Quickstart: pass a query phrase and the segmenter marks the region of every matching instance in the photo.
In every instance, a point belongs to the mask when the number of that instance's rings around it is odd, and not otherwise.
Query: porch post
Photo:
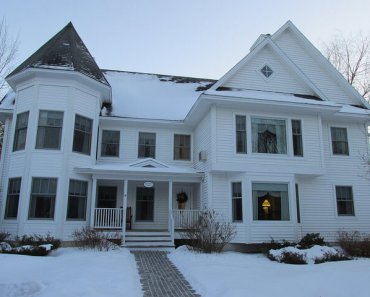
[[[96,191],[97,181],[95,177],[93,175],[92,187],[91,198],[91,202],[90,219],[90,227],[93,228],[94,228],[94,219],[95,215],[96,197]]]
[[[123,198],[123,204],[122,225],[122,244],[126,243],[125,242],[125,238],[126,224],[126,218],[127,200],[128,185],[128,181],[126,178],[124,181]]]
[[[172,202],[173,182],[171,181],[169,181],[168,191],[168,197],[169,201],[168,202],[168,227],[170,234],[171,232],[171,237],[172,237],[174,229],[173,231],[174,225],[173,227],[172,210],[173,209]]]

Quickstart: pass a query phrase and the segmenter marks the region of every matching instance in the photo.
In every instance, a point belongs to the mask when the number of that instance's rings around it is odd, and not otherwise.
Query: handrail
[[[171,212],[173,213],[174,224],[174,228],[177,229],[184,229],[188,228],[198,221],[202,211],[201,210],[187,209],[175,209]]]
[[[120,229],[122,228],[123,218],[123,209],[121,208],[95,208],[94,213],[94,226],[95,228],[106,229]]]

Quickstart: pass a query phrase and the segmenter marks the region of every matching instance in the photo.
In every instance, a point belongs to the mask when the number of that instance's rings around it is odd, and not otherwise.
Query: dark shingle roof
[[[19,66],[14,71],[8,75],[8,77],[12,76],[28,68],[42,68],[77,71],[104,84],[110,86],[104,75],[89,52],[87,48],[79,36],[71,22],[64,27],[64,28],[48,41],[32,55]]]

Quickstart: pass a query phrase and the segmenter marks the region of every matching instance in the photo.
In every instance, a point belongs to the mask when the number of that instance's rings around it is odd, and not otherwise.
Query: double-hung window
[[[299,120],[292,120],[291,123],[292,127],[293,149],[294,156],[298,156],[302,157],[303,155],[303,151],[302,134],[301,121]]]
[[[63,122],[63,112],[59,111],[52,111],[40,110],[39,117],[37,134],[36,145],[36,149],[53,149],[60,150],[62,132]]]
[[[16,151],[25,149],[26,140],[28,123],[29,113],[29,111],[18,114],[17,116],[14,139],[13,147],[13,151]]]
[[[349,155],[349,150],[347,133],[347,129],[345,128],[335,127],[331,127],[331,131],[332,149],[333,155]]]
[[[120,136],[120,131],[117,131],[103,130],[102,135],[101,156],[108,157],[117,157],[119,156]]]
[[[336,186],[336,194],[337,208],[337,212],[339,216],[355,216],[353,199],[352,187],[350,186]]]
[[[92,130],[92,126],[93,122],[91,119],[78,115],[76,115],[75,120],[74,132],[73,145],[73,151],[88,155],[90,155],[91,148]]]
[[[235,222],[242,222],[243,218],[242,203],[242,183],[240,182],[233,182],[232,185],[232,221]]]
[[[156,140],[156,134],[154,133],[139,132],[138,156],[140,158],[155,158]]]
[[[87,193],[87,187],[88,183],[85,181],[75,180],[70,180],[69,187],[68,208],[67,215],[67,219],[74,220],[85,220],[86,218]]]
[[[246,116],[238,115],[237,114],[235,118],[236,140],[236,153],[240,153],[245,154],[247,153],[247,139],[246,120]]]
[[[57,178],[33,178],[32,181],[31,199],[29,211],[29,219],[54,219],[55,204],[57,187]]]
[[[252,128],[252,151],[255,153],[283,154],[287,154],[286,128],[286,124],[285,120],[270,119],[262,118],[251,118]]]
[[[21,179],[20,177],[18,178],[10,178],[8,184],[7,199],[6,204],[5,215],[5,219],[15,219],[17,218],[18,210],[19,199],[21,186]]]
[[[191,139],[190,135],[185,135],[175,134],[174,137],[174,160],[190,160]]]

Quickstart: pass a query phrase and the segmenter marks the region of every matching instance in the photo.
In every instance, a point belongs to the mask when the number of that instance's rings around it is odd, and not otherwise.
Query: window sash
[[[139,138],[138,153],[138,157],[141,158],[155,158],[156,137],[156,133],[149,133],[139,132]]]
[[[242,186],[241,182],[233,182],[232,185],[232,221],[235,222],[242,222],[243,220],[242,200]]]
[[[16,125],[15,130],[13,148],[13,152],[16,151],[25,149],[26,140],[28,123],[29,114],[28,110],[27,112],[24,112],[17,115]]]
[[[246,116],[237,115],[235,118],[236,138],[236,152],[239,153],[247,153],[247,139],[246,120]]]
[[[303,156],[303,147],[302,138],[301,121],[299,120],[292,120],[291,122],[292,126],[292,130],[293,146],[293,150],[294,156]]]
[[[355,214],[354,209],[353,196],[352,187],[348,186],[336,186],[336,191],[337,209],[338,215],[343,216],[354,216]]]
[[[91,151],[92,126],[92,124],[93,120],[87,118],[79,115],[76,115],[75,120],[74,134],[73,145],[73,152],[78,152],[83,154],[90,155]]]
[[[39,114],[38,128],[37,132],[36,145],[36,149],[60,149],[61,143],[62,130],[63,122],[63,112],[57,111],[49,111],[41,110]]]
[[[175,134],[174,137],[174,160],[190,160],[190,158],[191,140],[190,135],[185,135]]]
[[[119,155],[120,135],[120,131],[103,130],[102,137],[101,157],[102,156],[109,156],[118,157]]]
[[[331,128],[332,150],[334,155],[349,155],[349,150],[347,133],[347,129],[345,128],[335,127],[331,127]]]
[[[86,216],[87,194],[87,187],[88,183],[85,181],[74,180],[70,180],[69,190],[68,205],[67,215],[67,219],[72,220],[86,220]]]
[[[21,185],[21,178],[10,178],[8,182],[8,191],[4,218],[7,219],[16,219],[17,217],[18,212],[19,200]]]
[[[57,178],[33,178],[32,181],[31,199],[29,211],[29,219],[53,219],[55,210],[55,204],[57,185]]]
[[[286,126],[285,120],[281,120],[258,118],[252,118],[252,151],[255,153],[283,154],[287,154]]]

